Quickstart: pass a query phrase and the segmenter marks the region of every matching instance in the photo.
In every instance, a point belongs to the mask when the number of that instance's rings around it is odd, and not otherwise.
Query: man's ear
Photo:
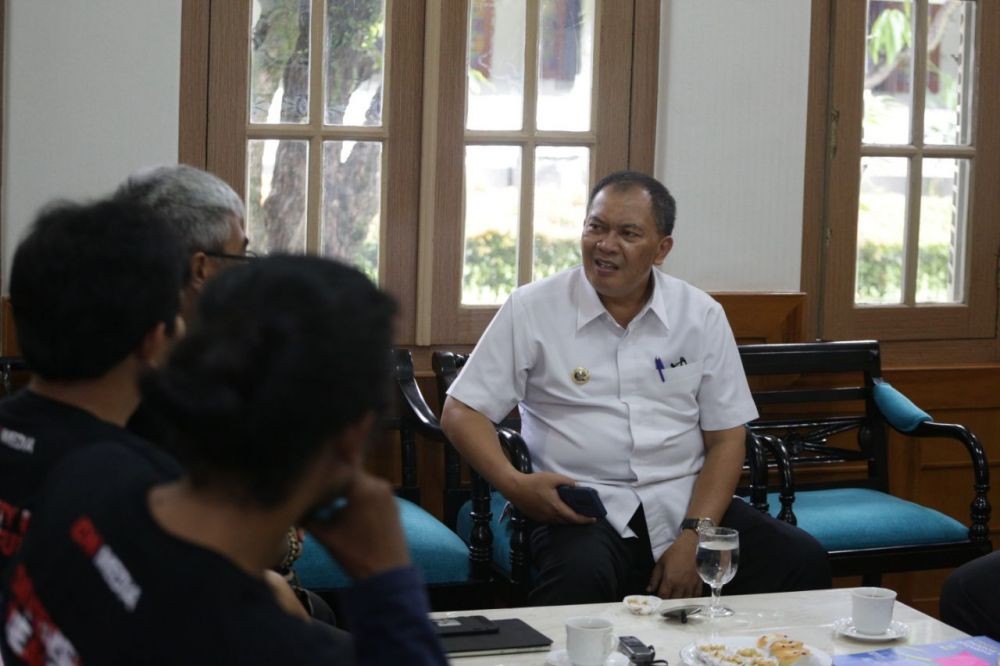
[[[672,236],[668,235],[660,239],[657,254],[654,259],[653,264],[658,266],[662,264],[673,247],[673,240]]]
[[[142,367],[158,368],[164,362],[174,341],[174,336],[167,333],[166,323],[160,322],[146,333],[141,340],[139,345],[134,353]],[[183,333],[184,327],[183,321],[178,315],[175,325],[175,335]]]
[[[203,251],[198,251],[193,254],[190,261],[190,278],[189,287],[199,294],[212,274],[210,263],[210,259]]]

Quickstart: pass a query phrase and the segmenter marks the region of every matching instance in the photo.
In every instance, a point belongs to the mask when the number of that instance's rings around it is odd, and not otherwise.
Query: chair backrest
[[[887,424],[874,400],[873,386],[881,379],[879,343],[874,341],[743,345],[738,348],[761,417],[750,425],[755,434],[776,436],[786,446],[796,470],[795,483],[797,488],[864,487],[888,492]],[[812,468],[818,472],[812,482],[806,468]]]
[[[463,481],[461,459],[445,435],[436,416],[430,408],[416,380],[411,353],[407,348],[394,349],[394,376],[397,389],[397,407],[398,421],[394,425],[399,428],[403,482],[398,492],[400,496],[419,503],[420,492],[417,482],[417,461],[416,434],[443,446],[444,462],[443,521],[450,529],[455,530],[459,508],[472,497],[471,485]]]

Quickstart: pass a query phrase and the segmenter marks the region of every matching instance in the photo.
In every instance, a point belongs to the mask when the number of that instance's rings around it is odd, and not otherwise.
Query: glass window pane
[[[308,142],[296,140],[249,140],[248,144],[247,167],[247,232],[251,249],[260,253],[286,252],[300,253],[305,251]]]
[[[864,157],[861,161],[861,178],[857,238],[857,257],[855,287],[855,303],[860,304],[897,304],[902,302],[903,271],[905,224],[907,208],[906,197],[909,166],[908,158]]]
[[[521,148],[514,146],[466,146],[465,162],[464,264],[463,271],[462,304],[478,304],[489,305],[502,303],[517,284],[517,255],[520,200]]]
[[[297,0],[254,0],[252,6],[252,21],[250,47],[250,122],[255,123],[307,123],[309,104],[309,67],[310,3]]]
[[[585,216],[588,195],[590,150],[585,147],[563,147],[541,146],[536,149],[535,158],[533,238],[533,279],[540,279],[576,265],[580,264],[580,235]]]
[[[863,142],[871,144],[905,144],[910,142],[910,109],[912,102],[912,56],[914,12],[911,0],[868,0],[864,101]]]
[[[970,161],[955,159],[925,159],[923,163],[919,242],[919,256],[917,270],[916,299],[917,303],[961,303],[964,298],[965,257]]]
[[[320,251],[323,255],[336,257],[356,265],[374,281],[378,281],[380,224],[382,144],[378,142],[328,141],[323,144],[323,192],[320,237]]]
[[[376,126],[381,125],[385,23],[385,0],[326,0],[325,123],[329,125]]]
[[[526,3],[522,0],[471,0],[468,51],[467,129],[498,130],[520,129],[522,125],[524,85],[524,62]]]
[[[544,130],[585,131],[590,130],[591,110],[591,94],[593,83],[594,0],[543,0],[540,6],[540,19],[538,73],[537,128]]]
[[[972,95],[974,88],[974,71],[975,3],[966,1],[952,1],[941,4],[932,2],[929,6],[927,80],[925,111],[925,142],[929,144],[969,145],[972,122]]]

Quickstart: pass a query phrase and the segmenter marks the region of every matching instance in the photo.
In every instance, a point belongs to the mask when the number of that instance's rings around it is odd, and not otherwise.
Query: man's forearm
[[[729,506],[734,492],[739,480],[745,455],[745,429],[741,427],[720,431],[704,431],[706,452],[704,465],[696,480],[686,515],[692,517],[708,517],[718,524]]]
[[[509,462],[499,445],[494,424],[485,416],[461,402],[449,396],[446,400],[442,413],[441,423],[446,435],[465,460],[492,485],[502,493],[507,491],[519,473]]]

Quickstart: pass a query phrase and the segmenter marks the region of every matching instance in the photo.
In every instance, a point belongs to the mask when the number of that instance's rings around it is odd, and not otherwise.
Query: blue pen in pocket
[[[660,357],[655,357],[655,366],[661,380],[661,382],[665,382],[665,377],[663,373],[665,367],[663,362]]]

